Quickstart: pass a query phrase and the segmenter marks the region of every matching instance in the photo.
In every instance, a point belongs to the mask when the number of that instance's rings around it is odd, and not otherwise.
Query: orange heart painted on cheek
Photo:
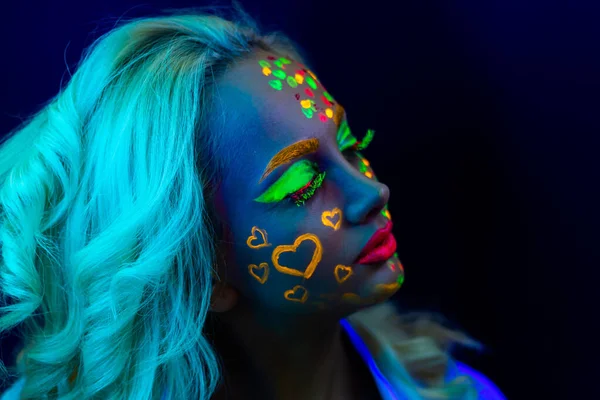
[[[341,225],[342,219],[342,212],[339,208],[335,208],[331,211],[327,210],[322,213],[322,221],[323,225],[331,227],[336,231],[338,230]],[[337,215],[338,218],[337,220],[334,224],[332,221]]]
[[[269,268],[268,264],[263,262],[258,265],[252,264],[249,265],[248,268],[250,275],[256,279],[256,280],[262,284],[263,284],[267,281],[269,274]],[[258,271],[262,271],[262,276],[260,276],[255,272]]]
[[[322,246],[320,241],[316,235],[309,233],[307,233],[300,236],[295,240],[293,245],[281,245],[275,248],[272,254],[272,262],[275,269],[281,273],[296,276],[304,277],[305,279],[309,279],[313,274],[322,257]],[[280,255],[285,252],[295,252],[301,243],[308,240],[314,242],[316,247],[310,262],[304,271],[299,270],[280,265],[279,260]]]
[[[287,300],[294,302],[305,303],[308,298],[308,290],[302,286],[298,285],[293,288],[293,289],[285,291],[284,294],[284,298]]]
[[[342,265],[337,265],[334,270],[334,274],[337,281],[340,284],[346,281],[353,273],[353,271],[351,267]]]
[[[259,227],[253,226],[251,232],[251,236],[249,236],[246,243],[247,243],[248,247],[255,249],[271,246],[271,245],[272,244],[268,243],[266,230],[258,228]],[[262,238],[262,243],[256,244],[256,245],[251,243],[257,239],[256,232],[259,232]]]

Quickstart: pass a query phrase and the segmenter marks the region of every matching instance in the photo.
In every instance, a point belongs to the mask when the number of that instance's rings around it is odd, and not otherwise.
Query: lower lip
[[[356,262],[359,264],[378,264],[386,261],[391,258],[396,251],[397,244],[393,234],[390,233],[382,243],[377,247],[373,249],[368,253],[362,257]]]

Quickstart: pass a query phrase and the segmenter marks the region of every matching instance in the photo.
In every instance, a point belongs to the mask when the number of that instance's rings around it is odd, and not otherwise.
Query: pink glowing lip
[[[367,243],[358,257],[357,264],[371,264],[383,262],[391,258],[396,251],[397,243],[391,231],[392,229],[392,222],[388,220],[386,226],[376,231],[369,241]]]

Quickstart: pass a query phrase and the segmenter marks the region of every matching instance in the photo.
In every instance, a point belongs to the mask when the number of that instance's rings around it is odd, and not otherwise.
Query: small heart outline
[[[258,266],[255,264],[251,264],[248,266],[249,274],[256,279],[259,283],[263,284],[267,281],[269,274],[269,267],[268,263],[264,262],[262,264],[261,262]],[[264,270],[263,276],[259,277],[254,270]]]
[[[333,228],[335,232],[336,231],[340,228],[342,220],[343,212],[337,207],[332,210],[327,210],[322,213],[321,220],[323,224],[324,225]],[[338,221],[334,224],[330,219],[336,216],[336,215],[340,215]]]
[[[308,298],[309,292],[308,294],[308,290],[301,285],[296,285],[291,289],[284,292],[284,298],[289,301],[303,303],[305,303]],[[296,294],[296,291],[303,291],[303,293],[300,298],[290,297]]]
[[[266,230],[253,226],[251,231],[251,235],[248,238],[246,242],[247,246],[253,249],[257,249],[271,246],[271,245],[268,241],[268,236]],[[255,239],[259,238],[255,235],[257,231],[259,232],[263,240],[263,243],[257,245],[253,245],[252,243]]]
[[[341,284],[347,280],[348,279],[353,275],[353,270],[351,267],[340,264],[335,267],[334,271],[334,275],[338,283]],[[339,275],[341,272],[345,272],[348,273],[344,276]]]

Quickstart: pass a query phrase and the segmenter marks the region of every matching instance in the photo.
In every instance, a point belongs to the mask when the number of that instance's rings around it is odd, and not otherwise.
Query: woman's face
[[[253,306],[292,313],[339,311],[345,313],[386,299],[399,289],[403,280],[403,268],[395,253],[395,240],[389,232],[391,223],[387,205],[389,188],[377,181],[369,162],[351,148],[340,151],[365,135],[348,131],[343,109],[310,71],[301,64],[272,53],[258,52],[228,71],[218,82],[214,92],[216,100],[211,119],[211,130],[221,132],[219,157],[225,160],[222,181],[216,193],[215,207],[223,229],[221,247],[225,262],[220,268],[219,277],[235,288],[242,295],[241,300],[251,302]],[[372,251],[363,251],[369,242]]]

